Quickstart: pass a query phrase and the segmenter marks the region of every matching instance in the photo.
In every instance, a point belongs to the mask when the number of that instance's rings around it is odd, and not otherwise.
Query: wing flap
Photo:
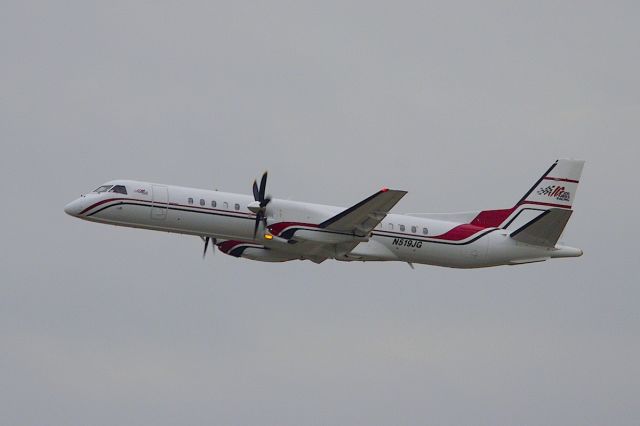
[[[328,219],[320,224],[320,228],[324,228],[329,230],[350,233],[363,237],[373,230],[395,205],[406,195],[407,191],[395,190],[391,190],[385,188],[370,196],[351,207]]]

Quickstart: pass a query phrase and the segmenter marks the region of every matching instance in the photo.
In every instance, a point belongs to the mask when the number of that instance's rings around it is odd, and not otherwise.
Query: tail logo
[[[559,201],[570,202],[570,192],[566,191],[564,186],[550,185],[544,188],[540,188],[537,192],[538,195],[548,196],[549,197],[554,198]]]

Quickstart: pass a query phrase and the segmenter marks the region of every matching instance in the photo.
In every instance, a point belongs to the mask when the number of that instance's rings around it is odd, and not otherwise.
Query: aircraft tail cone
[[[557,245],[551,253],[551,257],[554,258],[575,257],[579,257],[583,255],[583,250],[569,246]]]

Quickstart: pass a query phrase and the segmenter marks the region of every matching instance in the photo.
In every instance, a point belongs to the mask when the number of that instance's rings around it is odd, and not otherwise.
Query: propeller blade
[[[265,171],[261,179],[259,191],[259,201],[262,203],[265,197],[266,186],[267,176],[268,173]]]
[[[253,185],[253,190],[254,200],[256,201],[260,201],[259,196],[259,191],[258,187],[257,182],[258,181],[254,180]]]
[[[268,173],[266,170],[262,175],[259,186],[256,179],[253,183],[253,193],[255,201],[259,201],[259,209],[255,208],[255,203],[250,209],[251,211],[256,213],[254,228],[253,239],[256,239],[258,229],[262,220],[265,230],[267,227],[266,206],[272,200],[270,196],[265,196]]]
[[[256,215],[255,223],[254,228],[253,238],[255,241],[260,222],[264,216],[263,215],[262,211],[260,209]]]
[[[203,259],[205,258],[209,242],[210,238],[209,237],[205,237],[204,240],[204,247],[203,256],[202,254]]]

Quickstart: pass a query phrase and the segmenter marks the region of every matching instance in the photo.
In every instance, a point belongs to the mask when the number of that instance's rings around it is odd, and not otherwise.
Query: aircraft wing
[[[364,237],[380,223],[380,222],[387,214],[400,200],[408,191],[394,190],[384,188],[379,191],[349,208],[321,223],[318,227],[335,231],[352,233],[358,236]]]

